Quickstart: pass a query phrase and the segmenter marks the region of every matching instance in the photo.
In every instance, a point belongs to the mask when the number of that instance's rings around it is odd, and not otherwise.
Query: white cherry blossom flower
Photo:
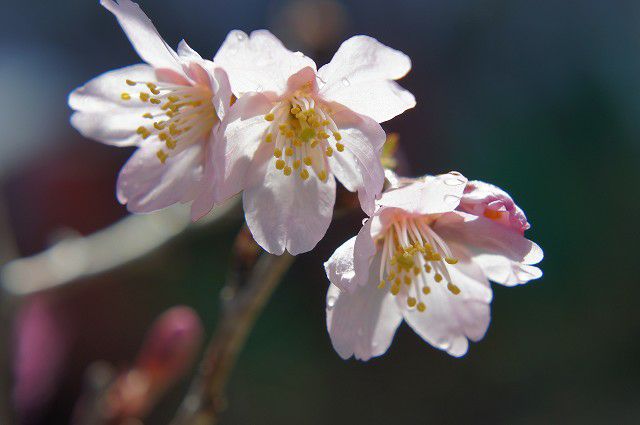
[[[117,198],[133,212],[144,213],[153,211],[181,202],[190,202],[199,193],[204,165],[208,152],[220,137],[220,122],[229,107],[231,96],[229,83],[224,71],[192,50],[184,40],[180,42],[177,52],[170,48],[138,5],[128,0],[102,0],[101,4],[114,14],[139,56],[146,63],[129,66],[102,74],[72,92],[69,97],[69,104],[75,112],[71,118],[72,125],[87,137],[118,147],[134,146],[139,147],[120,172],[117,185]]]
[[[240,31],[232,31],[213,60],[227,71],[234,95],[238,97],[227,118],[224,143],[217,147],[208,164],[210,168],[206,173],[210,186],[195,203],[195,209],[204,214],[216,203],[242,191],[246,221],[256,241],[270,253],[282,254],[285,249],[294,255],[311,250],[324,235],[331,220],[335,199],[335,177],[351,192],[357,191],[363,209],[369,213],[373,212],[375,198],[381,193],[385,173],[380,163],[380,152],[386,136],[379,124],[416,105],[414,97],[395,82],[410,70],[411,63],[406,55],[365,36],[355,36],[343,43],[330,63],[317,70],[314,61],[300,53],[287,50],[277,38],[267,31],[253,31],[250,36]]]
[[[468,350],[468,340],[477,341],[483,338],[490,321],[490,304],[492,297],[489,279],[507,286],[525,283],[543,274],[534,264],[542,261],[543,251],[534,243],[523,237],[521,227],[529,228],[524,215],[507,194],[499,189],[481,182],[468,182],[461,174],[454,172],[391,188],[382,195],[375,213],[363,226],[358,235],[340,246],[324,265],[331,284],[327,296],[327,326],[334,347],[341,357],[367,360],[387,352],[397,328],[403,320],[428,343],[455,356],[463,356]],[[512,213],[524,221],[504,219]],[[497,193],[502,206],[494,204]]]

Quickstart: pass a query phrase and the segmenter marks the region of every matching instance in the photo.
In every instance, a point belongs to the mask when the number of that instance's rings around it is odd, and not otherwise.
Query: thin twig
[[[225,388],[238,356],[257,317],[295,258],[287,253],[278,257],[267,253],[257,254],[257,248],[251,248],[253,243],[245,230],[240,235],[235,245],[232,269],[222,293],[222,310],[217,327],[197,373],[172,425],[202,425],[215,423],[226,404],[224,394]]]

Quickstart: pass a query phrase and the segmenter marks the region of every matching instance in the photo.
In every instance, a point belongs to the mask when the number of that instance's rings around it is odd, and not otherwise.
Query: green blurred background
[[[516,289],[495,286],[491,328],[481,343],[473,344],[465,358],[455,359],[429,346],[403,325],[388,353],[367,363],[341,360],[333,351],[324,324],[324,301],[327,284],[321,264],[341,242],[354,234],[360,215],[337,220],[315,251],[299,257],[258,321],[236,368],[229,389],[229,407],[221,421],[226,424],[447,424],[640,423],[640,282],[634,269],[636,232],[632,219],[638,210],[640,170],[640,1],[427,0],[288,1],[140,0],[142,6],[171,46],[184,37],[202,56],[211,57],[229,30],[269,28],[293,50],[302,49],[320,65],[328,62],[340,42],[353,34],[368,34],[412,57],[413,70],[401,83],[416,95],[418,106],[383,126],[399,134],[407,172],[414,175],[458,170],[470,178],[491,182],[507,190],[524,210],[533,226],[528,235],[545,249],[544,278]],[[113,195],[117,171],[131,153],[84,139],[70,127],[66,96],[70,90],[104,71],[140,62],[112,16],[94,1],[8,2],[0,16],[0,78],[4,83],[0,119],[0,178],[4,245],[15,245],[14,255],[25,256],[40,252],[63,233],[89,234],[127,215]],[[90,362],[101,358],[122,367],[131,362],[152,319],[173,304],[188,304],[197,310],[209,332],[216,323],[219,290],[225,276],[230,245],[240,226],[240,221],[226,227],[190,232],[144,261],[59,294],[47,294],[45,302],[56,320],[63,355],[51,383],[22,423],[65,424],[80,390],[82,373]],[[165,424],[186,386],[186,380],[168,395],[147,423]],[[2,344],[10,353],[20,335]]]

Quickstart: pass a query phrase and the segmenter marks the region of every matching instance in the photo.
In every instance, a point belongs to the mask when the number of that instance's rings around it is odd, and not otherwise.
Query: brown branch
[[[289,253],[279,256],[272,255],[265,252],[260,253],[245,227],[237,238],[233,252],[232,267],[226,283],[221,293],[222,309],[217,327],[197,373],[171,425],[200,425],[216,423],[219,415],[226,405],[224,393],[225,388],[238,356],[256,319],[280,281],[295,259]]]

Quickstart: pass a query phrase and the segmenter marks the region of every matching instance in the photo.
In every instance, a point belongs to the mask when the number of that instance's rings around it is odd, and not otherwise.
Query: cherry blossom
[[[69,97],[69,105],[75,111],[71,118],[71,124],[85,136],[107,144],[122,147],[134,146],[138,148],[121,170],[117,184],[117,198],[133,212],[144,213],[164,208],[173,204],[192,201],[200,191],[204,164],[209,152],[220,137],[220,123],[229,108],[231,97],[229,82],[224,71],[192,50],[185,41],[181,41],[176,52],[163,40],[149,19],[136,3],[126,0],[102,0],[101,4],[114,15],[144,63],[106,72],[73,91]]]
[[[386,352],[398,327],[403,320],[428,343],[455,356],[462,356],[468,351],[468,340],[477,341],[483,338],[490,321],[490,304],[492,296],[489,280],[508,286],[525,283],[543,274],[535,265],[543,259],[542,250],[533,242],[523,237],[523,228],[529,228],[523,213],[502,190],[481,182],[469,182],[460,173],[451,173],[417,180],[412,183],[393,187],[383,194],[372,217],[366,221],[359,233],[339,247],[324,266],[331,284],[327,296],[327,324],[333,345],[341,357],[366,360]],[[505,214],[512,214],[515,220],[505,220]]]
[[[269,253],[282,254],[285,249],[294,255],[311,250],[324,235],[332,218],[336,190],[335,177],[349,190],[358,193],[363,210],[372,214],[375,199],[380,194],[384,180],[384,171],[380,162],[380,152],[385,140],[385,133],[379,124],[416,105],[414,97],[395,82],[410,70],[411,63],[406,55],[366,36],[355,36],[344,42],[329,63],[317,70],[314,62],[303,54],[286,49],[278,39],[266,30],[252,32],[250,36],[240,31],[231,31],[213,61],[227,70],[233,93],[238,99],[231,109],[224,125],[225,142],[214,149],[205,173],[209,186],[194,203],[195,210],[204,215],[215,204],[242,191],[246,221],[256,241]]]

